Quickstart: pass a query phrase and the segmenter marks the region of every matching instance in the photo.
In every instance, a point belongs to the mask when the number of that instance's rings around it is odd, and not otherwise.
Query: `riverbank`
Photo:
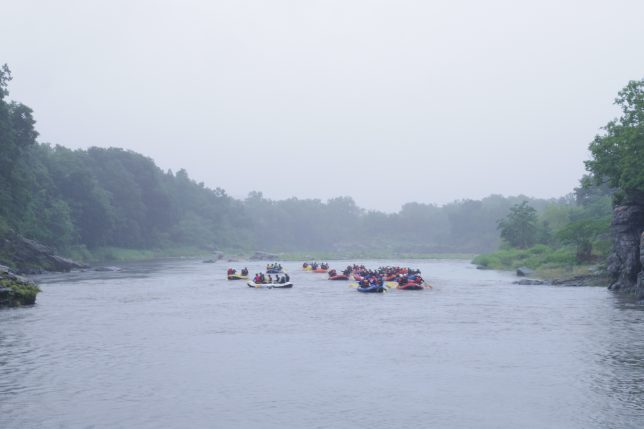
[[[215,251],[194,247],[183,247],[148,249],[135,249],[112,247],[103,247],[90,250],[83,247],[79,247],[70,251],[65,255],[73,259],[89,264],[97,264],[113,262],[141,261],[166,258],[202,258],[206,260],[216,260],[220,259],[226,261],[260,260],[273,261],[318,261],[380,259],[446,260],[470,260],[477,255],[466,253],[437,253],[403,254],[388,252],[343,252],[321,251],[277,252],[228,250],[224,249]]]
[[[143,261],[157,259],[183,257],[198,257],[211,258],[214,252],[203,249],[204,248],[190,247],[156,248],[148,249],[138,249],[114,247],[101,247],[89,250],[83,246],[71,249],[65,254],[70,258],[91,265],[114,262]]]
[[[520,280],[516,283],[523,284],[581,285],[586,286],[608,286],[609,277],[602,265],[595,263],[577,263],[575,249],[571,247],[554,248],[544,245],[537,245],[527,249],[502,249],[492,253],[478,255],[471,261],[480,269],[487,269],[505,271],[521,272],[523,277],[527,277],[531,279]],[[596,260],[602,260],[598,256]]]

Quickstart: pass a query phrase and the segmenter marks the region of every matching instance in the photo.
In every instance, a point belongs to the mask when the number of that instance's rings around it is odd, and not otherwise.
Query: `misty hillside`
[[[71,150],[64,147],[39,144],[31,109],[20,103],[8,101],[5,77],[0,105],[0,143],[3,155],[0,162],[0,231],[14,231],[52,246],[64,253],[79,245],[91,249],[107,246],[141,249],[183,246],[196,246],[208,249],[294,251],[381,251],[407,253],[440,252],[479,252],[494,249],[498,244],[497,220],[505,216],[512,205],[530,198],[491,196],[479,201],[470,200],[458,201],[442,206],[413,203],[406,204],[395,214],[363,210],[349,197],[334,198],[325,202],[315,199],[290,199],[275,201],[264,198],[260,192],[253,192],[243,201],[232,198],[222,189],[210,189],[190,179],[185,169],[176,173],[161,170],[153,160],[135,152],[114,148],[91,148],[87,150]],[[533,206],[542,209],[555,201],[530,200]]]

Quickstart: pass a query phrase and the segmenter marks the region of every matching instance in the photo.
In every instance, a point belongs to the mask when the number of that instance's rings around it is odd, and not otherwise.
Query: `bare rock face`
[[[618,290],[634,295],[639,299],[644,298],[644,274],[642,270],[644,263],[644,207],[637,205],[629,205],[627,206],[619,206],[614,209],[611,231],[613,242],[614,252],[609,259],[608,270],[614,280],[609,289]]]
[[[55,271],[66,272],[74,269],[87,268],[87,266],[57,255],[52,249],[38,242],[28,239],[17,234],[10,234],[0,239],[0,256],[4,255],[11,259],[5,262],[12,267],[17,272],[28,274],[37,273],[43,271]]]

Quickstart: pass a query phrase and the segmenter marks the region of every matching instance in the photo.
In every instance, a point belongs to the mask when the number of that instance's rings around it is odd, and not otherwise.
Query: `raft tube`
[[[278,288],[290,288],[294,287],[292,282],[282,283],[274,284],[276,283],[262,284],[258,284],[254,282],[250,281],[246,283],[248,284],[247,285],[252,288],[265,288],[269,289]]]
[[[422,290],[425,288],[422,284],[414,283],[408,283],[402,285],[398,285],[397,288],[403,290]]]
[[[367,293],[380,293],[384,292],[385,288],[384,286],[375,285],[371,285],[368,287],[361,287],[361,286],[357,288],[358,292]]]

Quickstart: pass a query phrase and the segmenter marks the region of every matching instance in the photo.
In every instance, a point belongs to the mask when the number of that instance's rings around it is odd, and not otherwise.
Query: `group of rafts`
[[[404,290],[421,290],[432,287],[422,278],[420,270],[409,268],[387,266],[374,269],[368,269],[363,265],[348,265],[340,274],[334,269],[330,269],[327,263],[309,263],[305,262],[302,267],[304,271],[316,273],[328,273],[329,280],[350,280],[352,276],[356,282],[349,285],[364,293],[381,293],[393,288]],[[292,288],[293,284],[289,276],[278,263],[266,265],[266,273],[256,273],[252,281],[247,282],[248,286],[254,288]],[[244,267],[238,275],[235,269],[229,268],[227,274],[228,280],[249,280],[248,269]]]
[[[350,286],[356,287],[359,292],[368,293],[380,293],[384,292],[388,289],[394,288],[402,290],[421,290],[432,287],[422,279],[420,269],[387,266],[374,269],[368,269],[363,265],[356,265],[355,264],[346,267],[343,271],[339,273],[334,269],[328,270],[329,280],[348,280],[352,277],[358,283],[352,283]],[[303,267],[304,271],[321,272],[327,272],[328,268],[328,264],[320,264],[318,268],[316,263],[309,264],[304,262]]]

